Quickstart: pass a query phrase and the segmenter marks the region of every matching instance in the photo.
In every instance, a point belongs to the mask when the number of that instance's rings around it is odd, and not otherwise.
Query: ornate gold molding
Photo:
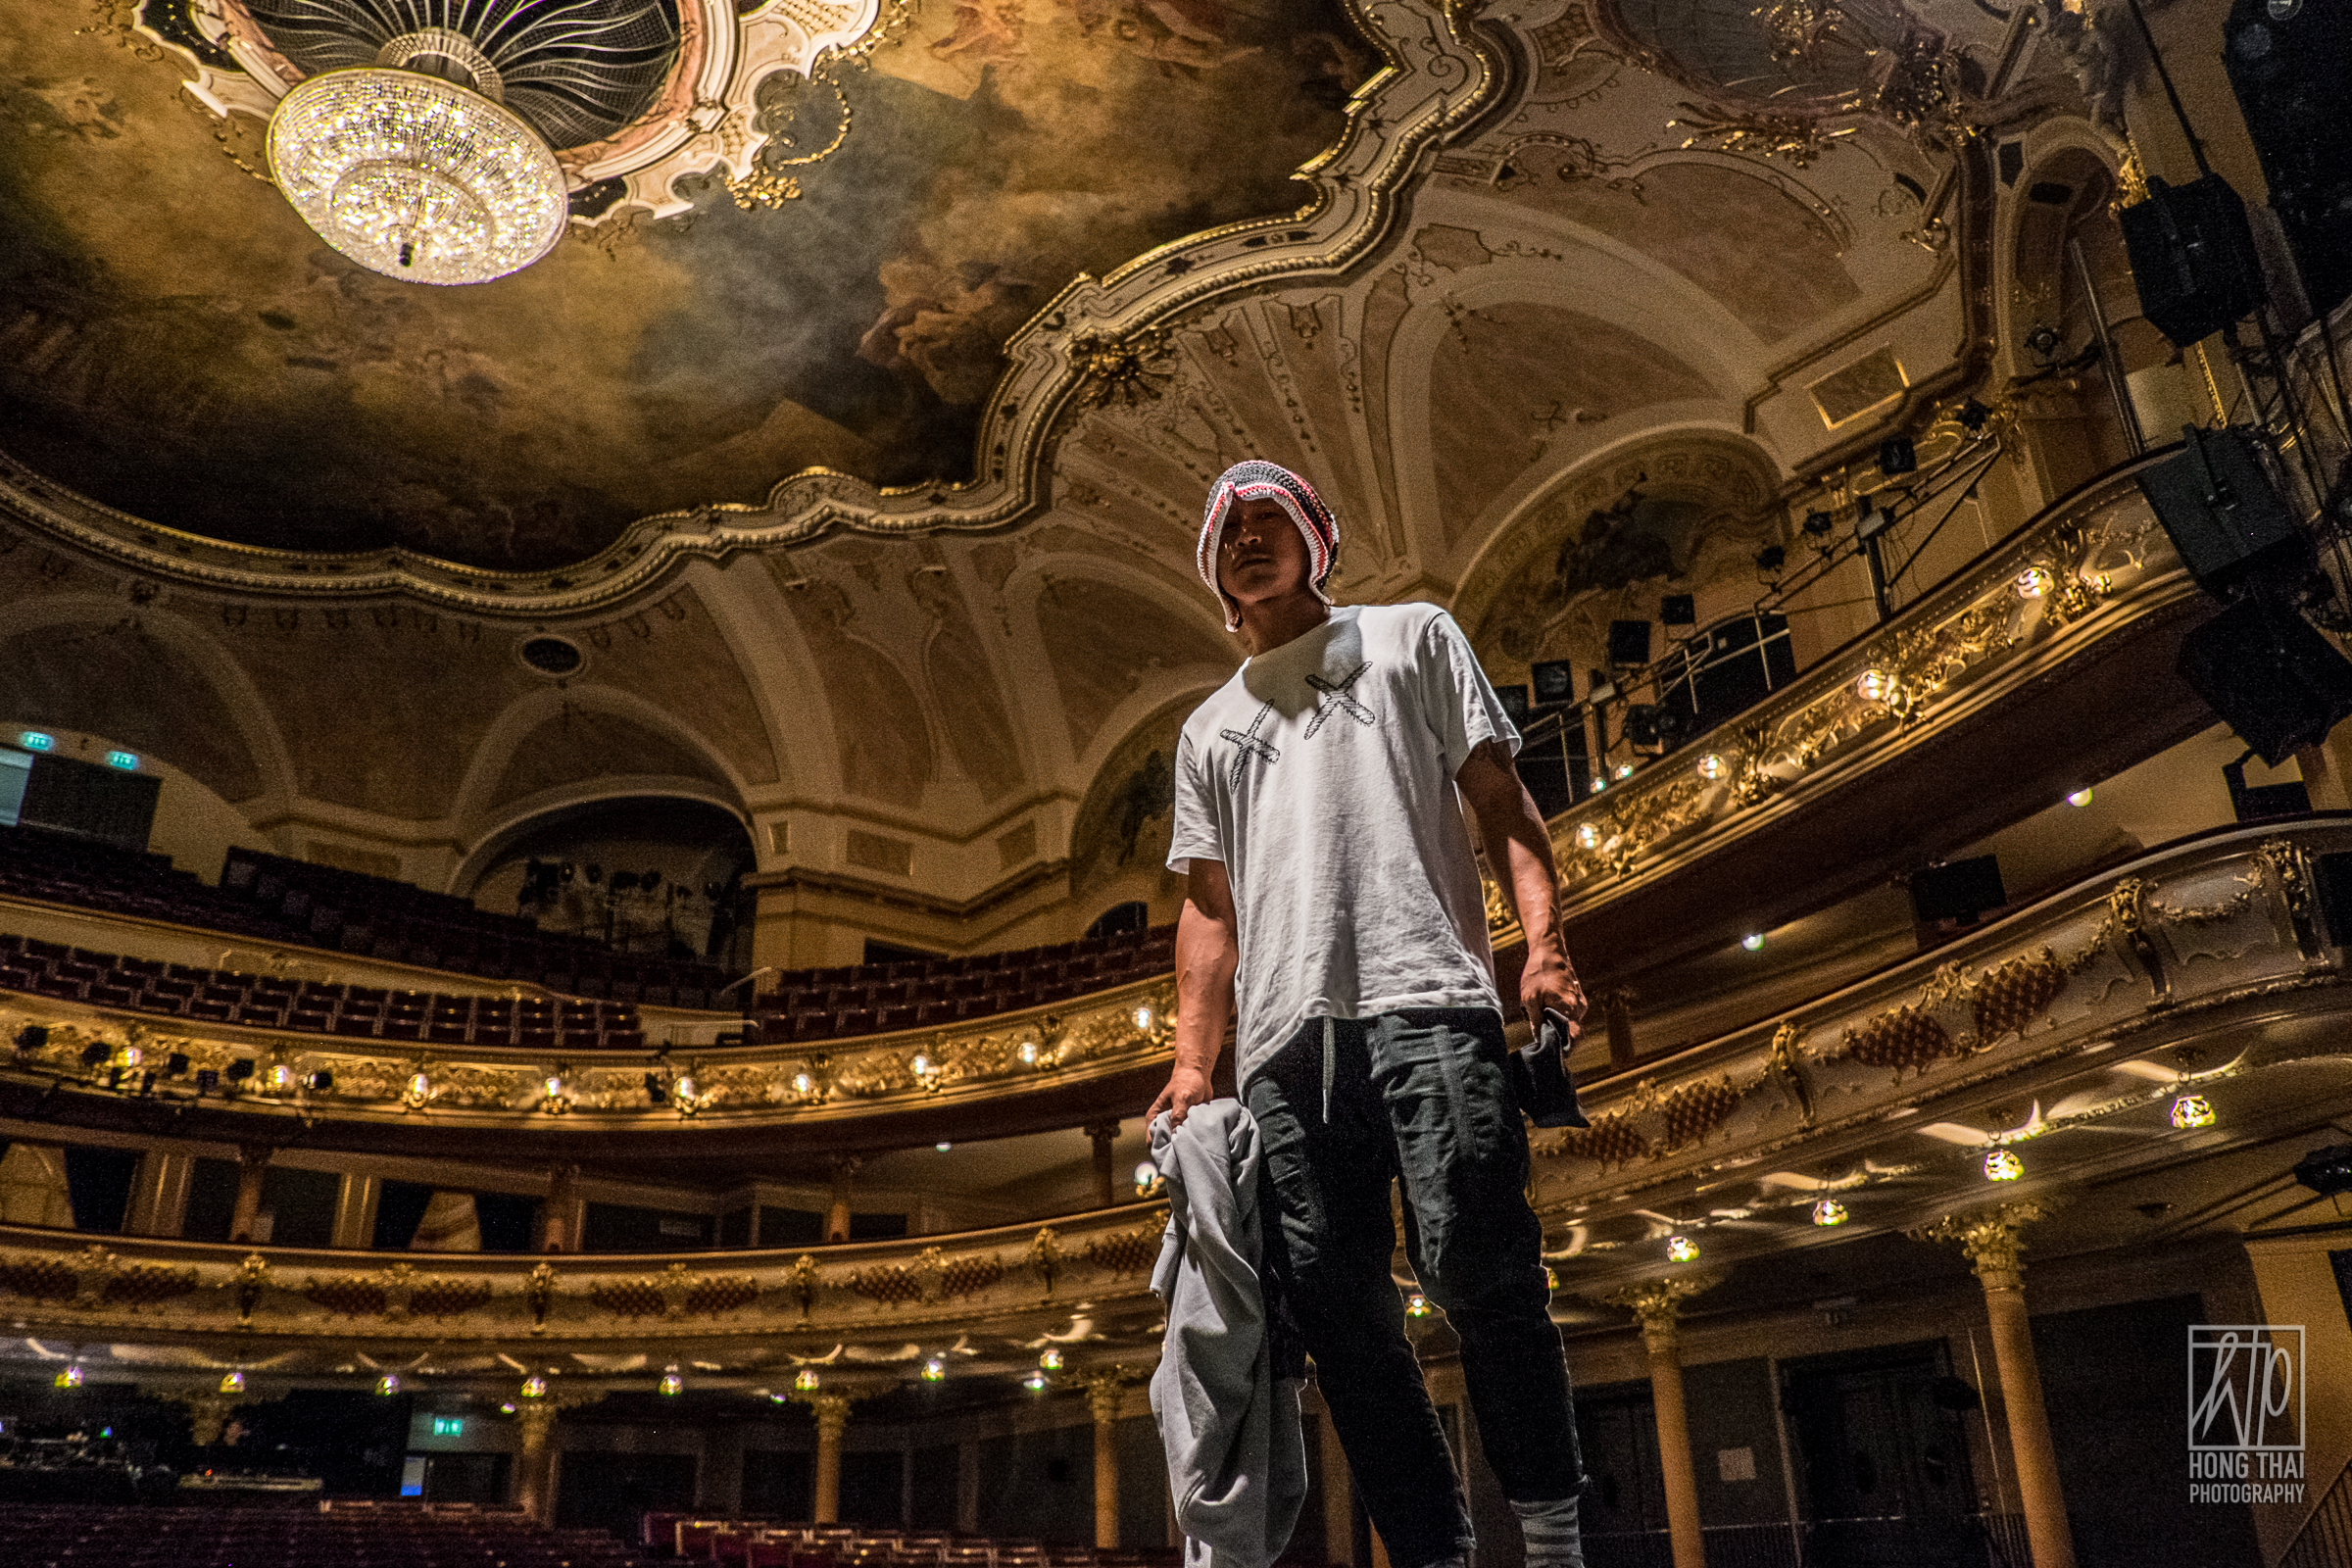
[[[2048,1216],[2055,1204],[2045,1200],[2025,1200],[1966,1213],[1948,1215],[1912,1233],[1917,1240],[1959,1245],[1985,1290],[2022,1289],[2025,1247],[2023,1232],[2026,1226]]]

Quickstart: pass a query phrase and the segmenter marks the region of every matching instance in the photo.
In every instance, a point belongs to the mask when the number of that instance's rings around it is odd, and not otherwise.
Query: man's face
[[[1219,540],[1217,573],[1220,586],[1237,601],[1246,604],[1281,598],[1305,587],[1308,569],[1307,544],[1296,522],[1279,503],[1263,497],[1240,501],[1227,520]]]

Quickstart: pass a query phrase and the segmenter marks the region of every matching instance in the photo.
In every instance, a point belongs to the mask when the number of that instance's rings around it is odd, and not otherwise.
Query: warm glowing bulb
[[[948,1371],[943,1356],[933,1355],[924,1361],[921,1373],[923,1380],[929,1382],[943,1381]]]
[[[548,1386],[547,1381],[543,1376],[533,1375],[526,1378],[521,1385],[520,1394],[523,1398],[539,1398],[546,1396]]]
[[[273,1088],[282,1089],[291,1087],[294,1079],[294,1073],[292,1067],[283,1063],[272,1066],[269,1080]]]
[[[1996,1149],[1986,1154],[1984,1163],[1984,1172],[1987,1179],[1995,1181],[2009,1181],[2019,1179],[2024,1174],[2022,1161],[2014,1152],[2006,1149]]]
[[[1017,1047],[1015,1053],[1016,1058],[1025,1065],[1034,1065],[1039,1058],[1039,1048],[1035,1042],[1023,1041]]]
[[[1618,780],[1624,780],[1632,777],[1635,771],[1635,764],[1630,761],[1618,764],[1614,771],[1614,777]]]
[[[676,1079],[673,1089],[673,1098],[681,1104],[691,1103],[697,1096],[697,1086],[695,1078],[691,1075],[683,1075]]]
[[[1728,764],[1720,755],[1709,754],[1699,759],[1694,769],[1703,780],[1712,781],[1722,778],[1728,770]]]
[[[943,1153],[951,1151],[953,1147],[952,1142],[940,1142],[935,1145],[935,1151]]]
[[[1845,1223],[1850,1216],[1845,1206],[1836,1199],[1824,1198],[1815,1204],[1812,1211],[1812,1223],[1818,1226],[1829,1227]]]
[[[682,1393],[684,1385],[682,1377],[673,1370],[669,1370],[659,1380],[658,1391],[662,1396],[676,1396]]]
[[[1673,1262],[1689,1262],[1696,1259],[1701,1253],[1697,1244],[1686,1236],[1674,1235],[1667,1238],[1667,1254]]]
[[[1044,1371],[1058,1371],[1062,1369],[1064,1362],[1063,1352],[1057,1348],[1049,1348],[1040,1354],[1038,1365]]]
[[[127,1068],[134,1068],[140,1065],[143,1058],[142,1050],[135,1046],[124,1046],[119,1054],[120,1064]]]
[[[815,1391],[819,1386],[819,1374],[812,1368],[803,1368],[796,1375],[794,1382],[795,1389],[802,1392]]]
[[[1555,1269],[1547,1265],[1544,1270],[1547,1289],[1556,1292],[1559,1288],[1559,1279]]]
[[[918,1053],[912,1058],[910,1064],[912,1070],[917,1076],[928,1075],[932,1070],[932,1063],[926,1054]]]
[[[1750,933],[1742,937],[1740,944],[1745,951],[1752,952],[1759,951],[1764,945],[1765,939],[1762,933]]]
[[[409,1079],[408,1091],[410,1098],[420,1101],[429,1096],[431,1086],[428,1075],[419,1070]]]
[[[2086,807],[2093,800],[2093,790],[2088,787],[2069,793],[2065,799],[2069,806],[2077,808]]]
[[[1132,1173],[1133,1182],[1139,1194],[1148,1194],[1153,1186],[1160,1178],[1160,1174],[1155,1164],[1149,1160],[1138,1162]]]
[[[1892,692],[1893,678],[1880,669],[1866,669],[1857,679],[1854,688],[1857,695],[1866,702],[1883,702]]]
[[[1596,825],[1585,822],[1578,827],[1576,835],[1577,842],[1580,847],[1588,850],[1596,848],[1600,841],[1600,835]]]
[[[1043,1372],[1033,1372],[1021,1381],[1023,1386],[1033,1392],[1043,1391],[1048,1385],[1048,1380]]]
[[[792,1086],[795,1092],[804,1095],[809,1094],[813,1087],[813,1079],[808,1072],[803,1071],[795,1074],[792,1080]]]
[[[2170,1110],[2171,1125],[2180,1129],[2199,1128],[2213,1125],[2217,1118],[2213,1108],[2206,1097],[2191,1094],[2180,1096],[2172,1103]]]
[[[2051,572],[2043,566],[2033,565],[2020,572],[2013,584],[2016,593],[2023,600],[2031,601],[2042,597],[2051,590],[2054,580]]]
[[[53,1386],[62,1389],[76,1389],[82,1386],[84,1376],[82,1368],[77,1365],[70,1365],[57,1373],[53,1380]]]
[[[564,1088],[564,1079],[557,1075],[551,1075],[544,1080],[544,1092],[547,1099],[553,1100],[562,1098]]]
[[[1423,1295],[1416,1293],[1408,1297],[1405,1307],[1406,1316],[1420,1318],[1428,1316],[1432,1310],[1429,1302]]]
[[[376,1392],[379,1396],[396,1396],[401,1390],[401,1380],[397,1374],[387,1373],[377,1379]]]
[[[219,1392],[225,1394],[236,1394],[244,1392],[246,1386],[244,1376],[240,1370],[231,1370],[223,1375],[220,1383]]]
[[[1149,1031],[1152,1024],[1153,1016],[1152,1009],[1148,1006],[1138,1006],[1133,1015],[1135,1027],[1139,1030]]]

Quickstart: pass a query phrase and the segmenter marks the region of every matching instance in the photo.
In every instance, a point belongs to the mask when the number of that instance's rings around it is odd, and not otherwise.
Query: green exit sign
[[[435,1416],[432,1420],[432,1434],[436,1437],[456,1437],[463,1435],[463,1417]]]

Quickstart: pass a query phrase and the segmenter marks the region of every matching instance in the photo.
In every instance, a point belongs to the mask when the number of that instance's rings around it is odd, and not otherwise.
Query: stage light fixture
[[[1431,1314],[1432,1308],[1425,1296],[1419,1293],[1408,1295],[1404,1309],[1406,1316],[1413,1318],[1425,1318]]]
[[[62,1369],[53,1377],[53,1387],[68,1390],[80,1388],[84,1381],[84,1371],[77,1363]]]
[[[1880,444],[1879,465],[1882,474],[1890,477],[1916,471],[1918,465],[1914,441],[1906,434],[1886,438]]]
[[[527,1399],[534,1399],[544,1397],[549,1390],[546,1377],[535,1374],[525,1378],[520,1388],[520,1396]]]
[[[239,1370],[231,1370],[223,1375],[220,1382],[219,1392],[222,1394],[240,1394],[245,1392],[246,1382],[243,1373]]]
[[[1835,519],[1832,514],[1826,511],[1812,511],[1807,514],[1802,525],[1803,530],[1806,534],[1817,538],[1826,536],[1834,530]]]
[[[2305,1155],[2292,1169],[2298,1183],[2323,1196],[2352,1192],[2352,1143],[2315,1149]]]
[[[1670,1260],[1679,1263],[1694,1261],[1701,1255],[1701,1250],[1695,1242],[1687,1236],[1674,1235],[1668,1237],[1666,1250]]]
[[[2069,793],[2065,798],[2067,805],[2078,808],[2087,807],[2092,801],[2094,792],[2091,787],[2085,787]]]
[[[821,1384],[818,1372],[812,1368],[803,1368],[795,1375],[794,1386],[798,1392],[809,1392],[817,1390]]]
[[[1049,1386],[1049,1381],[1043,1372],[1032,1372],[1022,1380],[1022,1386],[1034,1393],[1041,1392]]]
[[[1056,1347],[1050,1347],[1040,1353],[1038,1364],[1043,1371],[1058,1371],[1062,1369],[1064,1362],[1063,1350]]]
[[[2201,1095],[2185,1094],[2175,1099],[2170,1106],[2169,1119],[2174,1128],[2184,1130],[2212,1126],[2216,1120],[2216,1114],[2208,1100]]]
[[[176,1078],[186,1073],[190,1065],[190,1059],[186,1053],[174,1052],[168,1054],[164,1071],[167,1077]]]
[[[1984,1162],[1984,1173],[1989,1181],[2012,1181],[2021,1178],[2024,1173],[2022,1161],[2016,1153],[2006,1149],[1996,1149],[1985,1154]]]
[[[1786,564],[1786,549],[1775,542],[1765,546],[1757,551],[1753,559],[1758,571],[1768,573],[1779,572]]]
[[[1845,1223],[1851,1215],[1841,1202],[1833,1198],[1823,1198],[1813,1206],[1811,1218],[1813,1224],[1822,1227],[1832,1227]]]
[[[684,1382],[673,1364],[664,1373],[658,1383],[658,1391],[662,1396],[672,1396],[680,1395],[684,1388]]]
[[[947,1373],[946,1363],[944,1357],[936,1354],[925,1359],[920,1375],[924,1381],[936,1383],[944,1380]]]
[[[1741,938],[1740,946],[1747,952],[1757,952],[1766,944],[1762,933],[1749,933]]]
[[[85,1046],[80,1054],[81,1064],[85,1067],[94,1067],[107,1058],[110,1054],[110,1048],[102,1043],[94,1042]]]
[[[385,1373],[376,1381],[375,1392],[380,1396],[389,1396],[397,1395],[401,1391],[402,1383],[398,1374]]]
[[[1963,428],[1972,434],[1980,433],[1986,427],[1992,410],[1973,396],[1963,402],[1958,411],[1958,418]]]

